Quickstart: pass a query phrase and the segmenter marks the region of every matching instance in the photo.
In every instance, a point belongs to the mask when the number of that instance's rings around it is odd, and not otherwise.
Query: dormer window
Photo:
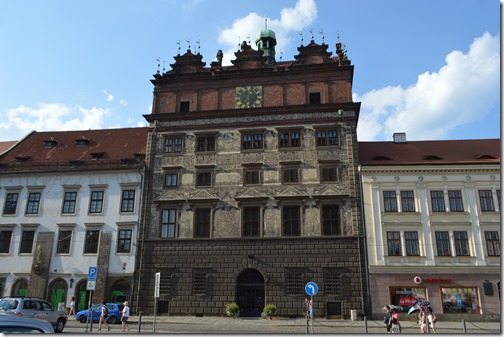
[[[19,156],[15,156],[15,158],[18,163],[27,161],[32,157],[30,156],[25,156],[21,155]]]
[[[57,147],[55,146],[59,143],[55,140],[45,140],[44,143],[44,147],[46,148],[50,148]]]
[[[92,158],[90,159],[95,160],[101,158],[103,156],[104,152],[94,152],[90,153],[90,154]]]
[[[90,141],[89,139],[82,138],[74,140],[76,141],[76,146],[81,147],[88,145]]]

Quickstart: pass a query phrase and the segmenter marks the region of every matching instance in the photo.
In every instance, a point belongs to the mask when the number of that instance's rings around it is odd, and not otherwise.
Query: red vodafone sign
[[[450,283],[452,282],[451,278],[436,277],[432,278],[425,278],[423,281],[422,278],[419,276],[415,276],[413,280],[415,284],[421,284],[422,282],[429,283]]]

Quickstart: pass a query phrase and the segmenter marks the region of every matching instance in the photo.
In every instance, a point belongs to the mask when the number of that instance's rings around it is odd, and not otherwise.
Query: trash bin
[[[352,322],[353,321],[357,321],[357,310],[350,310],[350,314]]]

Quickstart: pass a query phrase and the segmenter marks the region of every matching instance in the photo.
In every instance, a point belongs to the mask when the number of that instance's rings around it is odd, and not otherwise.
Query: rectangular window
[[[102,213],[103,202],[104,196],[104,192],[102,191],[91,191],[91,196],[89,208],[89,213]]]
[[[322,205],[322,221],[323,227],[322,229],[323,235],[341,235],[341,231],[340,214],[339,205]]]
[[[452,234],[454,234],[455,246],[456,256],[469,256],[469,248],[467,232],[461,231],[456,231]]]
[[[164,187],[177,187],[178,185],[178,173],[170,172],[172,173],[166,173],[164,179]]]
[[[210,220],[211,210],[208,208],[197,208],[195,211],[195,237],[198,238],[210,238]]]
[[[459,285],[455,288],[447,288],[441,287],[442,314],[447,314],[447,320],[451,319],[450,314],[454,315],[457,314],[481,314],[479,305],[480,301],[478,294],[481,290],[477,288],[464,288]]]
[[[118,232],[118,236],[117,253],[130,253],[131,251],[132,235],[132,230],[130,229],[120,229]]]
[[[430,191],[432,212],[445,212],[446,210],[445,206],[444,193],[443,191]]]
[[[22,254],[28,254],[32,253],[35,231],[33,230],[24,230],[22,233],[20,247],[19,253]]]
[[[193,271],[192,284],[192,290],[193,294],[196,294],[203,295],[207,294],[208,286],[208,282],[207,271]]]
[[[254,150],[263,149],[264,145],[263,140],[263,133],[245,133],[243,134],[242,135],[242,149],[245,150]]]
[[[164,152],[168,154],[182,154],[183,150],[183,136],[176,136],[172,137],[166,137],[164,140],[164,146],[165,144]]]
[[[419,250],[419,243],[418,234],[417,232],[413,232],[407,231],[408,232],[404,232],[405,238],[405,243],[406,255],[409,256],[418,256],[420,255]]]
[[[177,210],[173,208],[171,209],[163,209],[162,212],[161,233],[161,238],[174,238],[175,236],[176,224],[177,214]]]
[[[414,195],[413,191],[402,191],[400,192],[401,196],[401,200],[402,212],[415,212],[415,204]]]
[[[300,132],[298,131],[283,131],[279,132],[279,147],[282,148],[297,148],[301,147]]]
[[[180,101],[179,106],[179,112],[189,112],[190,110],[190,101]]]
[[[323,166],[320,168],[321,174],[320,173],[321,178],[321,182],[334,182],[338,181],[338,168],[335,166]]]
[[[338,131],[336,130],[317,130],[316,133],[316,145],[319,146],[332,146],[337,145],[339,144],[338,135]]]
[[[135,190],[124,190],[122,191],[121,212],[133,212],[134,210],[135,194]]]
[[[453,212],[462,212],[464,211],[462,198],[461,191],[459,190],[454,190],[452,191],[448,191],[449,200],[450,206],[450,211]]]
[[[65,192],[63,204],[62,213],[65,214],[73,214],[75,213],[76,205],[77,192]]]
[[[488,256],[500,256],[500,250],[499,233],[496,231],[485,231],[485,236],[487,251]]]
[[[437,256],[451,256],[450,242],[449,237],[449,233],[447,232],[435,232],[436,244],[437,252]]]
[[[244,181],[244,185],[255,185],[260,184],[260,167],[252,167],[248,168],[245,168],[243,172]]]
[[[211,135],[213,136],[198,136],[196,140],[196,152],[215,152],[215,136]]]
[[[198,187],[205,187],[212,186],[212,172],[210,171],[200,171],[198,172],[197,173],[197,180],[196,182]]]
[[[282,226],[283,228],[283,236],[300,236],[300,206],[283,206],[282,218],[283,222]]]
[[[299,182],[299,169],[298,167],[294,168],[290,167],[285,167],[287,168],[283,168],[282,173],[282,178],[283,183],[295,183]]]
[[[34,193],[29,193],[27,205],[26,210],[26,214],[38,214],[39,212],[39,206],[40,202],[41,194],[40,192],[32,192]]]
[[[70,252],[70,248],[72,236],[72,230],[60,230],[59,233],[58,238],[57,253],[60,254],[69,254]]]
[[[100,232],[99,230],[87,230],[86,233],[84,252],[86,254],[95,254],[98,252],[98,248]]]
[[[343,278],[341,273],[333,272],[324,272],[324,290],[325,294],[330,295],[336,295],[341,296],[343,293]]]
[[[8,230],[0,230],[0,253],[4,254],[8,254],[10,251],[10,246],[12,234],[12,231]]]
[[[385,212],[396,212],[398,211],[397,206],[396,192],[394,191],[383,191],[384,204]]]
[[[401,247],[400,232],[396,231],[389,231],[385,234],[387,234],[387,238],[388,256],[401,256]]]
[[[7,215],[11,215],[16,214],[16,211],[19,193],[7,193],[6,198],[4,209],[4,214]]]
[[[492,191],[490,190],[478,190],[480,202],[481,210],[483,212],[495,211],[494,203],[493,200]]]
[[[243,207],[243,218],[242,235],[245,237],[258,237],[260,234],[260,207]]]
[[[321,96],[320,92],[311,92],[313,93],[309,93],[309,103],[310,105],[317,104],[321,104]]]
[[[287,271],[286,274],[286,294],[292,295],[296,295],[303,294],[304,289],[303,278],[303,273],[300,271]]]

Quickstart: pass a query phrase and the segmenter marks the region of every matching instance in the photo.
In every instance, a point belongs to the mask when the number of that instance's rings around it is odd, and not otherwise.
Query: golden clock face
[[[237,87],[235,97],[235,108],[251,108],[262,107],[262,86],[246,86],[244,87]]]

